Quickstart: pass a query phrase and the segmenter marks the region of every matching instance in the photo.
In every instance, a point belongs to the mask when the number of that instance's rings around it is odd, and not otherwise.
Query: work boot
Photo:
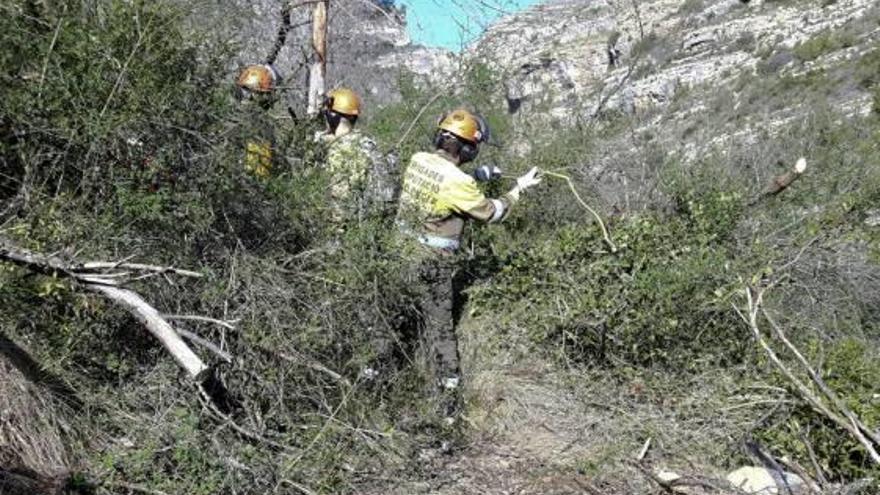
[[[456,423],[463,409],[459,385],[461,379],[457,376],[450,376],[440,380],[440,387],[438,401],[438,413],[444,424],[451,426]]]

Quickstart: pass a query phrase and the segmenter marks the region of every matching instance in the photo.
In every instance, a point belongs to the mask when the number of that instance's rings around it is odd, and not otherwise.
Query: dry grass
[[[561,366],[541,357],[514,329],[502,334],[494,330],[490,321],[467,319],[461,324],[461,348],[466,369],[468,409],[466,419],[472,437],[454,456],[423,455],[422,467],[432,475],[396,483],[381,493],[484,494],[519,493],[525,494],[588,493],[622,494],[647,493],[658,487],[632,465],[648,438],[652,440],[644,460],[647,465],[688,475],[723,478],[726,472],[740,464],[740,443],[770,409],[786,399],[780,389],[770,388],[748,378],[737,377],[736,370],[715,371],[687,379],[642,371],[629,378],[625,373]]]
[[[6,469],[17,470],[28,470],[48,476],[69,472],[72,459],[66,445],[65,439],[70,436],[71,426],[60,412],[63,408],[53,398],[30,383],[16,370],[0,360],[0,397],[4,397],[0,408],[0,466]]]

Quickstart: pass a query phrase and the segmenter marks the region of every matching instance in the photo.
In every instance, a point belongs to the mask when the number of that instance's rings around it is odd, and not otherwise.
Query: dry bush
[[[33,487],[45,485],[46,494],[53,485],[64,485],[69,477],[75,458],[68,449],[75,432],[65,412],[69,409],[58,400],[29,381],[19,372],[4,361],[0,361],[0,397],[4,397],[0,409],[0,492],[6,493],[3,489],[14,490],[16,483],[27,484],[29,480],[34,482]]]

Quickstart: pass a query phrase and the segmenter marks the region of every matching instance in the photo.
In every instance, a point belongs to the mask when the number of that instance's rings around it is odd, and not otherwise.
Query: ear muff
[[[433,142],[434,148],[437,149],[444,148],[444,140],[453,140],[458,146],[456,155],[457,154],[461,164],[475,160],[479,152],[478,144],[460,138],[451,132],[440,129],[434,134]]]
[[[341,121],[342,115],[334,111],[327,107],[322,112],[326,122],[330,131],[335,133],[337,128]]]
[[[478,145],[470,143],[463,140],[461,141],[462,145],[459,154],[461,164],[462,163],[467,163],[475,160],[479,152]]]

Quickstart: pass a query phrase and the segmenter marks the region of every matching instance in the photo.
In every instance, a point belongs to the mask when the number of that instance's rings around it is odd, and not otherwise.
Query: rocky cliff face
[[[646,115],[668,106],[686,92],[690,104],[664,119],[681,120],[706,109],[706,98],[733,87],[744,74],[778,73],[801,74],[805,72],[837,70],[875,47],[880,35],[877,3],[870,0],[809,1],[677,0],[554,0],[503,20],[493,26],[468,54],[472,60],[485,63],[506,75],[503,90],[510,112],[524,116],[523,121],[541,117],[563,122],[614,112]],[[835,96],[834,106],[846,112],[866,112],[871,108],[867,92],[853,90]],[[769,120],[777,124],[793,117],[790,107]],[[798,54],[798,49],[812,44],[816,53]]]
[[[880,9],[873,0],[553,0],[498,21],[467,51],[461,55],[413,44],[405,30],[405,12],[366,0],[338,0],[332,4],[328,85],[349,85],[365,96],[366,104],[373,107],[399,100],[398,78],[406,73],[439,86],[455,78],[458,64],[483,63],[502,76],[503,84],[498,90],[498,104],[507,108],[522,134],[535,135],[535,127],[566,126],[616,114],[635,116],[640,129],[682,143],[679,147],[690,158],[733,138],[748,139],[756,130],[779,129],[802,116],[815,102],[789,101],[755,106],[749,93],[756,83],[746,77],[797,77],[820,73],[839,81],[829,100],[832,107],[848,115],[870,112],[872,95],[846,80],[851,64],[875,48],[880,37]],[[273,45],[280,22],[280,1],[219,0],[222,6],[199,13],[199,19],[218,25],[218,31],[228,32],[239,52],[235,64],[263,60]],[[288,84],[287,102],[302,109],[311,30],[308,20],[310,6],[295,8],[293,27],[276,63]],[[739,113],[741,118],[716,119],[711,125],[694,126],[707,112],[717,114],[720,110]]]
[[[602,136],[588,156],[572,156],[570,167],[608,206],[635,207],[655,190],[657,171],[668,159],[701,160],[716,154],[735,156],[735,161],[753,169],[757,183],[779,172],[774,165],[794,159],[771,145],[774,135],[798,135],[798,127],[819,114],[824,121],[869,114],[877,104],[876,75],[880,62],[880,7],[874,0],[641,0],[553,0],[497,22],[465,55],[468,62],[486,65],[502,75],[503,87],[498,88],[498,105],[506,105],[514,120],[513,153],[524,154],[550,135],[584,127],[618,129]],[[803,142],[804,151],[812,144]]]
[[[452,54],[443,50],[414,45],[406,32],[405,13],[392,7],[383,7],[371,0],[334,0],[331,6],[329,31],[329,52],[327,82],[329,87],[345,85],[353,88],[364,97],[366,105],[373,107],[399,100],[398,82],[401,75],[411,73],[419,76],[447,72],[452,63]],[[234,77],[233,71],[242,65],[265,60],[276,41],[281,19],[282,2],[277,0],[220,0],[217,5],[193,7],[198,20],[216,26],[212,31],[226,34],[233,44],[236,55],[230,68],[230,78]],[[287,102],[295,108],[304,108],[304,89],[308,75],[308,57],[311,51],[310,5],[293,8],[291,29],[275,63],[289,90],[286,94]]]

